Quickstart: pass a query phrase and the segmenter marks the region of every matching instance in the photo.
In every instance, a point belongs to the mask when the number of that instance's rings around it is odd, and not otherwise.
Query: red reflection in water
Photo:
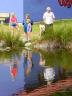
[[[10,66],[10,73],[12,78],[15,79],[17,75],[18,71],[18,67],[17,64],[18,66],[17,61],[14,61],[14,64]]]

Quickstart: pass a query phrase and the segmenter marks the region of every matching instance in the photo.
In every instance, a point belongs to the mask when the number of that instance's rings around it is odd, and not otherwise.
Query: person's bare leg
[[[25,33],[25,40],[27,43],[28,39],[28,35],[29,34]]]
[[[14,27],[10,26],[10,30],[13,34],[13,28]]]
[[[31,32],[28,32],[28,41],[31,41]]]
[[[27,38],[29,42],[30,37],[29,36],[29,32],[27,32],[27,36],[29,38]]]
[[[19,32],[20,31],[18,26],[16,26],[16,30]]]
[[[29,40],[31,41],[32,36],[32,32],[29,32]]]
[[[12,26],[10,27],[11,35],[13,35],[14,29]]]

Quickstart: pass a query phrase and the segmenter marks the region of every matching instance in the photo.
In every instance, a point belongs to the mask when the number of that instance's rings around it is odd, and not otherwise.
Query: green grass
[[[5,42],[5,46],[13,48],[21,47],[25,45],[23,43],[20,39],[20,37],[23,31],[22,32],[22,28],[20,28],[20,32],[17,32],[16,30],[13,32],[12,33],[9,29],[9,26],[7,25],[1,25],[0,28],[1,29],[0,32],[0,41],[4,41]],[[20,27],[21,27],[21,26],[20,25]]]
[[[59,41],[64,45],[65,45],[69,42],[72,41],[72,25],[71,27],[72,23],[72,20],[61,20],[63,21],[59,21],[55,22],[54,27],[54,35],[57,40],[61,40]]]
[[[32,40],[34,43],[35,39],[37,41],[43,38],[45,40],[57,40],[55,41],[62,43],[60,44],[66,45],[67,43],[72,41],[72,19],[69,19],[65,20],[56,20],[54,23],[53,27],[53,31],[51,32],[52,31],[48,29],[48,32],[44,34],[42,34],[42,38],[40,38],[39,33],[40,35],[39,31],[40,33],[39,25],[42,23],[40,22],[33,23],[35,24],[31,27],[33,28],[32,35]],[[20,31],[19,34],[16,30],[14,33],[15,36],[11,36],[10,32],[11,33],[10,31],[9,33],[9,26],[5,24],[6,25],[0,25],[0,40],[6,40],[6,41],[9,46],[13,46],[17,43],[16,47],[17,46],[19,46],[17,42],[20,42],[18,41],[20,36],[20,35],[24,34],[24,31],[22,26],[19,26]]]
[[[61,50],[47,51],[39,50],[39,53],[40,51],[45,60],[45,65],[51,67],[55,66],[55,65],[60,67],[62,64],[62,68],[66,69],[64,70],[70,70],[68,71],[72,70],[72,53],[66,50],[61,49]]]
[[[62,43],[60,44],[66,45],[67,43],[72,41],[72,19],[68,19],[64,20],[56,20],[53,25],[53,29],[51,30],[50,28],[46,30],[48,32],[44,32],[46,33],[42,35],[43,40],[57,40],[55,41]],[[33,37],[35,37],[35,39],[39,39],[39,24],[41,23],[36,23],[38,24],[34,24],[33,27]]]
[[[35,23],[32,27],[32,41],[39,40],[40,36],[39,38],[39,24],[41,23]]]
[[[72,91],[66,91],[62,92],[57,92],[52,95],[53,96],[72,96]]]

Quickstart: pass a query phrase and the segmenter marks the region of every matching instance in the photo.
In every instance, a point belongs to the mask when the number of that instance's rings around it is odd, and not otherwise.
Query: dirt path
[[[58,91],[72,86],[72,78],[69,78],[65,80],[61,80],[57,82],[52,84],[53,85],[46,86],[46,85],[37,89],[34,90],[28,93],[24,91],[18,92],[20,93],[15,94],[15,96],[45,96],[45,95],[49,96],[54,93]]]

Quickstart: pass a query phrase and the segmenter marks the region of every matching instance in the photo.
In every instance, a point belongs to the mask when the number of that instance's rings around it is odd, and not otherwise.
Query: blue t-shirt
[[[24,23],[24,32],[27,32],[27,23]]]

